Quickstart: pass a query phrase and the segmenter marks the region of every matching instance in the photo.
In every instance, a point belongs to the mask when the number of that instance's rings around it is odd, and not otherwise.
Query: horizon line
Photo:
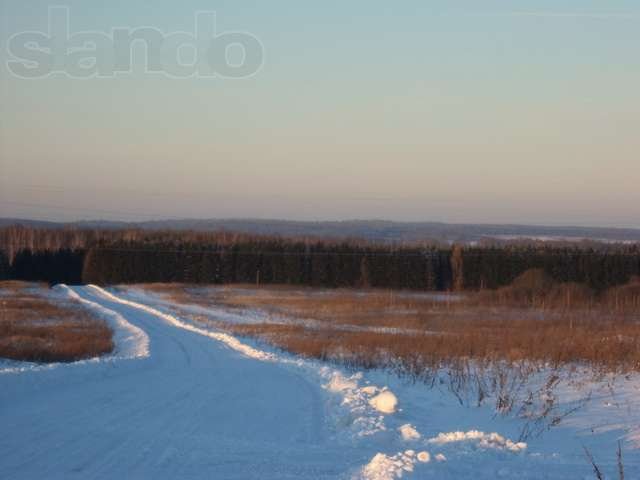
[[[70,225],[86,223],[119,223],[131,225],[164,222],[256,222],[267,223],[271,222],[284,223],[316,224],[347,223],[382,223],[412,225],[436,225],[459,226],[504,227],[544,228],[555,229],[575,229],[622,230],[630,230],[640,232],[640,226],[614,226],[563,224],[496,222],[453,222],[438,220],[396,220],[381,218],[363,218],[308,220],[277,218],[241,217],[166,217],[149,220],[126,220],[90,219],[64,220],[46,220],[34,218],[16,217],[0,217],[0,222],[33,222],[50,223],[60,225]]]

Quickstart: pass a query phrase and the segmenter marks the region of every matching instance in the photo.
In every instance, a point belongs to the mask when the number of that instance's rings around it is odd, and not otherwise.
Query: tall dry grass
[[[269,323],[254,325],[226,325],[235,333],[264,339],[275,346],[297,354],[316,358],[339,360],[363,367],[382,367],[398,363],[414,374],[469,359],[484,363],[530,361],[555,367],[577,363],[591,366],[600,371],[640,371],[640,283],[636,280],[598,296],[586,287],[576,284],[556,284],[541,271],[533,270],[516,279],[511,286],[494,291],[470,293],[462,297],[383,291],[297,289],[289,287],[270,288],[232,287],[207,290],[176,285],[151,286],[155,290],[171,297],[174,302],[256,309],[292,319],[315,319],[313,329],[303,322],[280,325]],[[376,331],[380,327],[391,327],[394,331]],[[350,331],[344,325],[360,327]]]
[[[38,362],[67,362],[94,357],[108,353],[113,350],[112,332],[103,321],[93,317],[78,304],[72,301],[62,303],[58,301],[53,302],[42,294],[46,286],[20,282],[0,282],[0,357],[15,360]]]

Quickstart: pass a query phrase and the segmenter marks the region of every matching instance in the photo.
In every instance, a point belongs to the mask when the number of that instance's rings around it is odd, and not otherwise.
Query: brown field
[[[17,282],[0,282],[0,357],[15,360],[38,362],[67,362],[96,357],[113,351],[112,332],[104,322],[93,317],[74,301],[53,302],[40,294],[46,289],[46,285]]]
[[[228,324],[219,325],[236,334],[263,339],[273,345],[296,354],[328,360],[338,360],[362,367],[378,367],[401,364],[403,369],[415,374],[472,359],[484,364],[506,361],[511,363],[529,361],[554,367],[571,364],[585,364],[602,371],[640,371],[640,285],[635,279],[631,284],[597,295],[576,284],[555,284],[538,271],[531,271],[516,280],[512,286],[495,291],[466,293],[462,296],[420,294],[388,291],[320,290],[300,288],[235,286],[206,289],[172,285],[149,285],[145,287],[171,297],[174,302],[205,306],[222,305],[232,308],[258,309],[293,321],[286,324],[265,323],[248,325]],[[297,319],[314,320],[313,327]]]

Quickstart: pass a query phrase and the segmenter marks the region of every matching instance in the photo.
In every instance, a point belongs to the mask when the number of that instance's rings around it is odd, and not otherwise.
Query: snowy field
[[[596,479],[583,448],[589,448],[607,478],[618,478],[616,455],[618,440],[622,441],[626,479],[640,478],[640,381],[637,376],[606,377],[594,382],[575,373],[563,380],[555,392],[560,410],[571,413],[557,425],[521,440],[526,421],[519,417],[497,415],[489,402],[480,408],[459,399],[442,386],[408,382],[386,371],[356,371],[284,354],[256,342],[234,337],[206,324],[192,322],[182,306],[173,305],[151,293],[133,289],[104,290],[93,286],[68,288],[60,285],[53,295],[75,297],[107,321],[114,331],[116,350],[107,357],[73,363],[41,366],[16,362],[0,362],[0,479],[116,479],[225,479],[350,478],[377,479],[411,478],[458,479]],[[218,321],[253,322],[258,312],[193,307],[197,313]]]

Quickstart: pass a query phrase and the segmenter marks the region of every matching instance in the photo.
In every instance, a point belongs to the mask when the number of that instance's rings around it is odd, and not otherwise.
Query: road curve
[[[88,287],[74,287],[74,291],[81,297],[118,313],[149,336],[150,356],[141,359],[81,362],[52,368],[0,375],[0,479],[66,478],[99,479],[127,478],[131,479],[252,478],[268,479],[341,477],[360,461],[343,448],[331,445],[326,432],[321,387],[292,370],[271,362],[262,362],[245,356],[210,338],[176,327],[148,312],[110,300]]]

